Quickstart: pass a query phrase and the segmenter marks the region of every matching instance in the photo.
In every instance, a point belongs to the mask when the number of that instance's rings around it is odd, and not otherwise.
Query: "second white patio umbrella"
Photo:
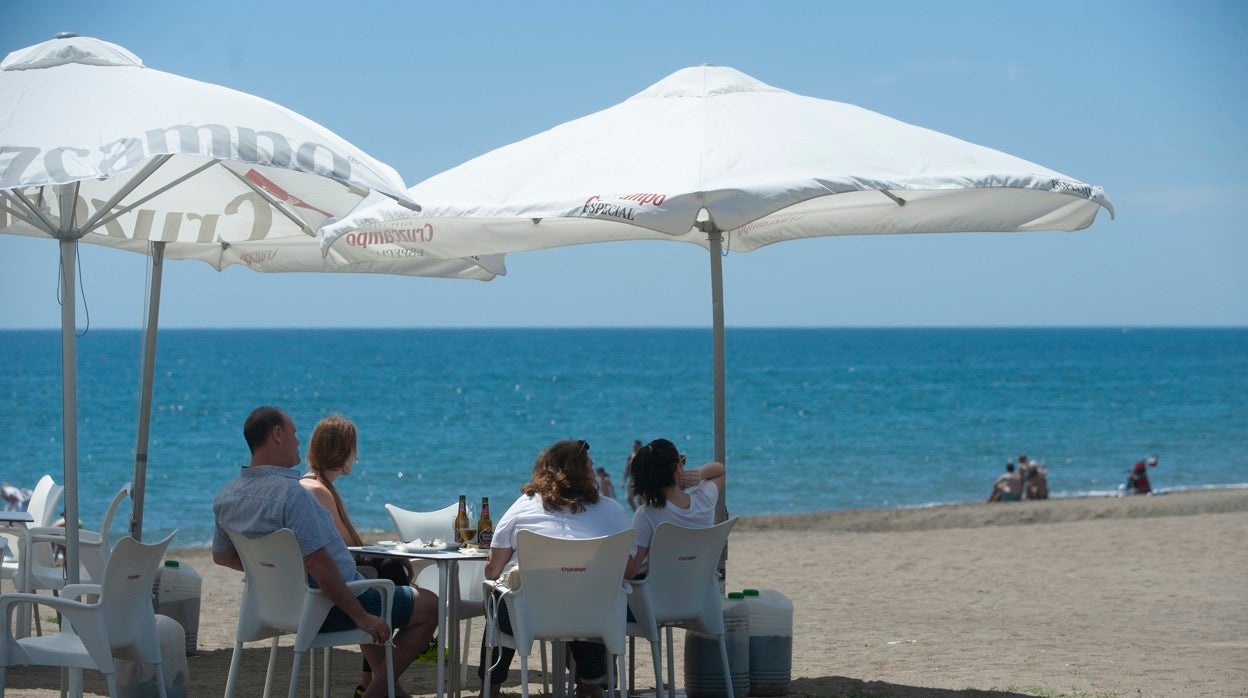
[[[662,239],[694,243],[709,249],[712,289],[715,459],[725,461],[724,359],[721,248],[726,238],[732,251],[746,252],[780,241],[817,236],[940,232],[1008,232],[1085,229],[1101,208],[1114,212],[1102,189],[1016,157],[847,104],[802,96],[771,86],[729,67],[701,66],[680,70],[622,103],[485,154],[418,184],[408,194],[430,204],[418,214],[387,202],[364,208],[324,229],[326,244],[347,259],[378,248],[417,251],[424,255],[453,257],[619,240]]]
[[[51,237],[59,241],[61,250],[63,451],[66,520],[78,520],[76,400],[75,281],[76,246],[80,239],[140,245],[240,243],[284,236],[313,240],[317,227],[350,211],[371,192],[378,192],[415,209],[398,174],[322,126],[269,101],[222,87],[147,68],[138,57],[120,46],[92,38],[66,35],[8,54],[0,68],[0,232]],[[67,577],[71,583],[78,581],[77,528],[67,528]],[[140,512],[147,447],[144,439],[136,450],[135,508]],[[150,317],[148,352],[154,351],[155,317]]]

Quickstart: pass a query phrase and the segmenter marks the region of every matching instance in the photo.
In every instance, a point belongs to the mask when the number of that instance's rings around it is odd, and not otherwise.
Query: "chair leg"
[[[541,663],[543,686],[543,691],[545,695],[555,695],[552,691],[552,685],[549,681],[550,677],[547,660],[546,645],[546,641],[539,641],[539,646]]]
[[[323,698],[328,698],[330,690],[330,677],[332,670],[332,647],[325,647],[323,656],[322,687],[322,694]]]
[[[386,667],[387,687],[388,691],[387,694],[388,698],[395,698],[396,693],[395,678],[395,673],[392,648],[393,646],[392,642],[385,642],[384,649]],[[327,694],[324,698],[329,698]]]
[[[726,691],[728,698],[734,698],[734,693],[730,667],[726,647],[725,635],[721,634],[716,636],[718,640],[725,679]]]
[[[528,690],[529,679],[528,664],[528,656],[524,654],[520,654],[521,678],[520,684],[523,698],[528,698],[529,695]]]
[[[242,642],[236,642],[234,648],[229,669],[227,676],[227,682],[225,687],[224,698],[233,698],[234,692],[236,687],[237,679],[243,646]]]
[[[290,682],[287,694],[288,698],[296,698],[298,677],[303,653],[294,651],[293,655],[292,668],[290,678]],[[314,683],[314,677],[310,680]]]
[[[629,694],[635,690],[635,637],[630,635],[628,639],[629,646],[628,647],[629,660],[628,665],[628,683],[627,687]]]
[[[161,662],[157,662],[154,664],[158,689],[158,698],[168,698],[164,674],[163,671],[163,666]]]
[[[459,681],[461,688],[467,681],[468,649],[471,643],[470,640],[472,625],[472,618],[470,617],[464,620],[464,631],[459,638],[461,659],[460,660],[460,677]]]
[[[654,670],[656,698],[664,698],[663,682],[661,658],[661,643],[656,630],[656,638],[650,642],[652,655],[652,660],[654,664]]]
[[[311,649],[308,654],[309,654],[308,666],[309,670],[309,698],[315,698],[316,678],[316,649]]]
[[[269,661],[266,672],[266,678],[263,696],[265,698],[269,698],[271,689],[275,675],[275,669],[276,657],[278,649],[279,638],[275,635],[271,641]]]
[[[667,685],[673,696],[675,695],[674,664],[674,655],[673,628],[669,625],[666,629],[667,651],[667,671],[668,681]]]
[[[108,691],[110,698],[118,698],[119,695],[116,681],[116,677],[114,673],[106,673],[105,675]]]

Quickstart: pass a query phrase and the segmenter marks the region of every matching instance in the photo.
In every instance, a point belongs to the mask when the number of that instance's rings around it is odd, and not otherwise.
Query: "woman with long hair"
[[[533,467],[530,481],[521,487],[521,495],[508,509],[496,524],[485,571],[487,579],[498,578],[515,556],[516,532],[522,530],[530,530],[543,535],[568,539],[588,539],[615,534],[630,529],[628,515],[618,501],[601,496],[588,443],[582,440],[566,440],[555,443],[540,453]],[[576,661],[577,679],[576,696],[601,696],[606,669],[606,650],[602,643],[580,641],[568,643]],[[478,675],[483,679],[486,668],[490,670],[491,698],[498,695],[501,684],[507,677],[514,650],[499,647],[491,657],[483,641]],[[499,605],[498,625],[503,632],[510,634],[511,628],[505,605]]]
[[[635,453],[632,460],[632,479],[630,497],[636,497],[640,504],[634,513],[632,522],[636,537],[636,551],[630,561],[625,576],[631,579],[647,572],[647,554],[656,528],[664,521],[691,528],[704,528],[713,525],[716,504],[725,486],[726,474],[725,466],[717,462],[709,462],[697,468],[686,469],[686,458],[668,439],[655,439]]]
[[[300,484],[315,496],[319,503],[328,510],[341,537],[348,547],[364,545],[351,520],[341,497],[334,484],[337,477],[349,476],[358,458],[356,425],[342,414],[332,414],[319,421],[311,435],[306,458],[310,471],[300,478]],[[397,587],[411,584],[411,570],[403,561],[386,557],[369,557],[356,554],[357,567],[368,577],[390,579]],[[356,688],[356,696],[363,695],[364,689],[371,681],[371,666],[364,658],[360,685]]]

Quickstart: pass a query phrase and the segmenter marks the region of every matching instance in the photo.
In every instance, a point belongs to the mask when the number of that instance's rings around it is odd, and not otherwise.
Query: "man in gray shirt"
[[[213,558],[216,563],[242,572],[240,557],[226,534],[227,529],[255,538],[287,527],[295,533],[310,580],[336,605],[320,630],[331,631],[359,627],[381,644],[391,637],[391,624],[400,630],[394,638],[393,655],[396,681],[416,657],[427,648],[437,627],[438,608],[436,594],[409,586],[396,587],[390,621],[379,617],[381,596],[374,588],[355,596],[344,583],[362,578],[328,511],[308,491],[298,484],[299,445],[295,425],[281,409],[262,406],[251,413],[244,426],[244,435],[252,454],[250,465],[243,468],[240,475],[226,484],[213,502],[216,524],[213,542]],[[361,645],[361,649],[372,667],[385,667],[384,649],[379,645]],[[377,671],[364,696],[385,696],[387,685],[384,673]]]

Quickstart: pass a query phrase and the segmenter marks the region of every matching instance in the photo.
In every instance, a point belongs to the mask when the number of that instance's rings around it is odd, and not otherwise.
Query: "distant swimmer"
[[[1006,461],[1006,472],[996,479],[987,502],[1006,501],[1018,501],[1022,498],[1023,485],[1021,474],[1017,472],[1013,461]]]
[[[1147,468],[1154,467],[1159,463],[1156,455],[1149,454],[1142,460],[1137,462],[1133,467],[1127,479],[1124,491],[1128,494],[1152,494],[1152,490],[1147,473]]]

